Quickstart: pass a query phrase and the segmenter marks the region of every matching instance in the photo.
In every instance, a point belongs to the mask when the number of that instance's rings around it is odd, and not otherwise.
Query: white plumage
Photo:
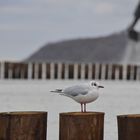
[[[63,89],[57,89],[53,91],[50,92],[55,92],[61,94],[59,95],[63,95],[71,98],[77,102],[81,104],[81,112],[86,112],[86,104],[94,101],[99,97],[99,91],[98,93],[99,88],[103,88],[103,86],[99,85],[99,83],[95,81],[92,81],[87,84],[76,85]]]

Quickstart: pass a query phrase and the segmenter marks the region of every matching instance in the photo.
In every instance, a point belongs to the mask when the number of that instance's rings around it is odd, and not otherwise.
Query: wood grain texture
[[[78,112],[74,112],[70,113],[61,113],[60,116],[60,125],[59,140],[103,140],[104,122],[104,113],[100,112],[88,112],[84,113]]]
[[[9,113],[0,113],[0,140],[46,140],[47,122],[47,112],[13,112]]]
[[[134,114],[130,115],[123,115],[117,116],[118,124],[118,140],[140,140],[140,115],[138,114]]]

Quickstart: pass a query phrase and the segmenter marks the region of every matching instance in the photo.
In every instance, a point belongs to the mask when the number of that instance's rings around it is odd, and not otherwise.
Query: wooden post
[[[84,113],[78,112],[73,112],[69,113],[60,113],[60,125],[59,136],[59,140],[103,140],[104,121],[104,113],[100,112],[88,112]]]
[[[120,74],[120,72],[119,65],[116,65],[115,68],[115,80],[119,80]]]
[[[92,63],[89,63],[88,66],[88,79],[92,79]]]
[[[111,80],[112,80],[112,69],[113,65],[111,64],[109,64],[108,67],[108,78],[106,79]]]
[[[137,71],[136,80],[140,80],[140,66],[138,65],[137,67]]]
[[[125,63],[123,66],[123,80],[127,80],[127,65]]]
[[[13,77],[13,70],[14,69],[10,68],[8,70],[8,79],[12,79]]]
[[[0,113],[0,140],[46,140],[47,118],[47,112],[13,112],[9,113]]]
[[[50,63],[50,79],[54,79],[55,77],[55,69],[54,71],[55,67],[55,65],[52,61],[52,63]]]
[[[25,65],[21,64],[17,64],[20,65],[19,69],[20,73],[19,76],[20,74],[19,78],[21,79],[24,79],[25,77]]]
[[[40,65],[42,65],[42,70],[41,79],[44,80],[45,80],[47,76],[45,75],[47,74],[46,63],[44,62]]]
[[[106,71],[106,64],[102,64],[101,75],[101,79],[105,79]]]
[[[117,116],[118,124],[118,140],[140,140],[140,114],[135,115],[135,114],[131,115],[123,115]]]
[[[34,65],[34,79],[38,79],[39,77],[39,65],[40,64],[36,63]]]
[[[65,68],[64,79],[68,79],[69,77],[69,64],[65,63]]]
[[[78,79],[78,64],[76,62],[74,65],[74,79]]]
[[[99,71],[100,67],[100,64],[96,63],[95,66],[95,79],[99,79],[99,77],[100,71],[99,73],[100,69]]]
[[[62,79],[62,63],[58,63],[58,78],[59,80]]]
[[[1,62],[0,65],[0,79],[5,79],[5,62]]]
[[[133,65],[130,65],[130,74],[129,72],[130,76],[130,79],[128,80],[133,80],[134,72]]]
[[[83,62],[81,65],[81,79],[85,79],[85,64]]]
[[[28,79],[32,79],[33,67],[33,63],[29,62],[31,63],[28,63],[28,77],[27,75]]]

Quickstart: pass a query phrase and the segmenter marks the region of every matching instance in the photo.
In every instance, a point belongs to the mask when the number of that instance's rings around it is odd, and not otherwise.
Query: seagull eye
[[[97,86],[97,84],[92,82],[91,85],[93,86]]]
[[[97,84],[95,83],[92,85],[97,86]]]

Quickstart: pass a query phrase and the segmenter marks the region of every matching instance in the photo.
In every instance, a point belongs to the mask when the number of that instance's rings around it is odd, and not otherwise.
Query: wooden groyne
[[[104,113],[102,112],[88,112],[84,113],[78,112],[70,112],[68,113],[60,113],[60,118],[59,140],[103,140],[104,136]]]
[[[32,111],[28,112],[10,112],[0,113],[0,140],[46,140],[47,136],[47,112],[35,112]]]
[[[140,114],[129,114],[127,115],[121,115],[117,116],[118,126],[118,140],[140,140]]]
[[[0,62],[0,79],[46,79],[46,80],[53,79],[93,79],[102,80],[100,79],[107,80],[140,80],[140,65],[132,65],[112,64],[107,64],[91,63],[85,64],[87,63],[22,63],[4,62]]]

